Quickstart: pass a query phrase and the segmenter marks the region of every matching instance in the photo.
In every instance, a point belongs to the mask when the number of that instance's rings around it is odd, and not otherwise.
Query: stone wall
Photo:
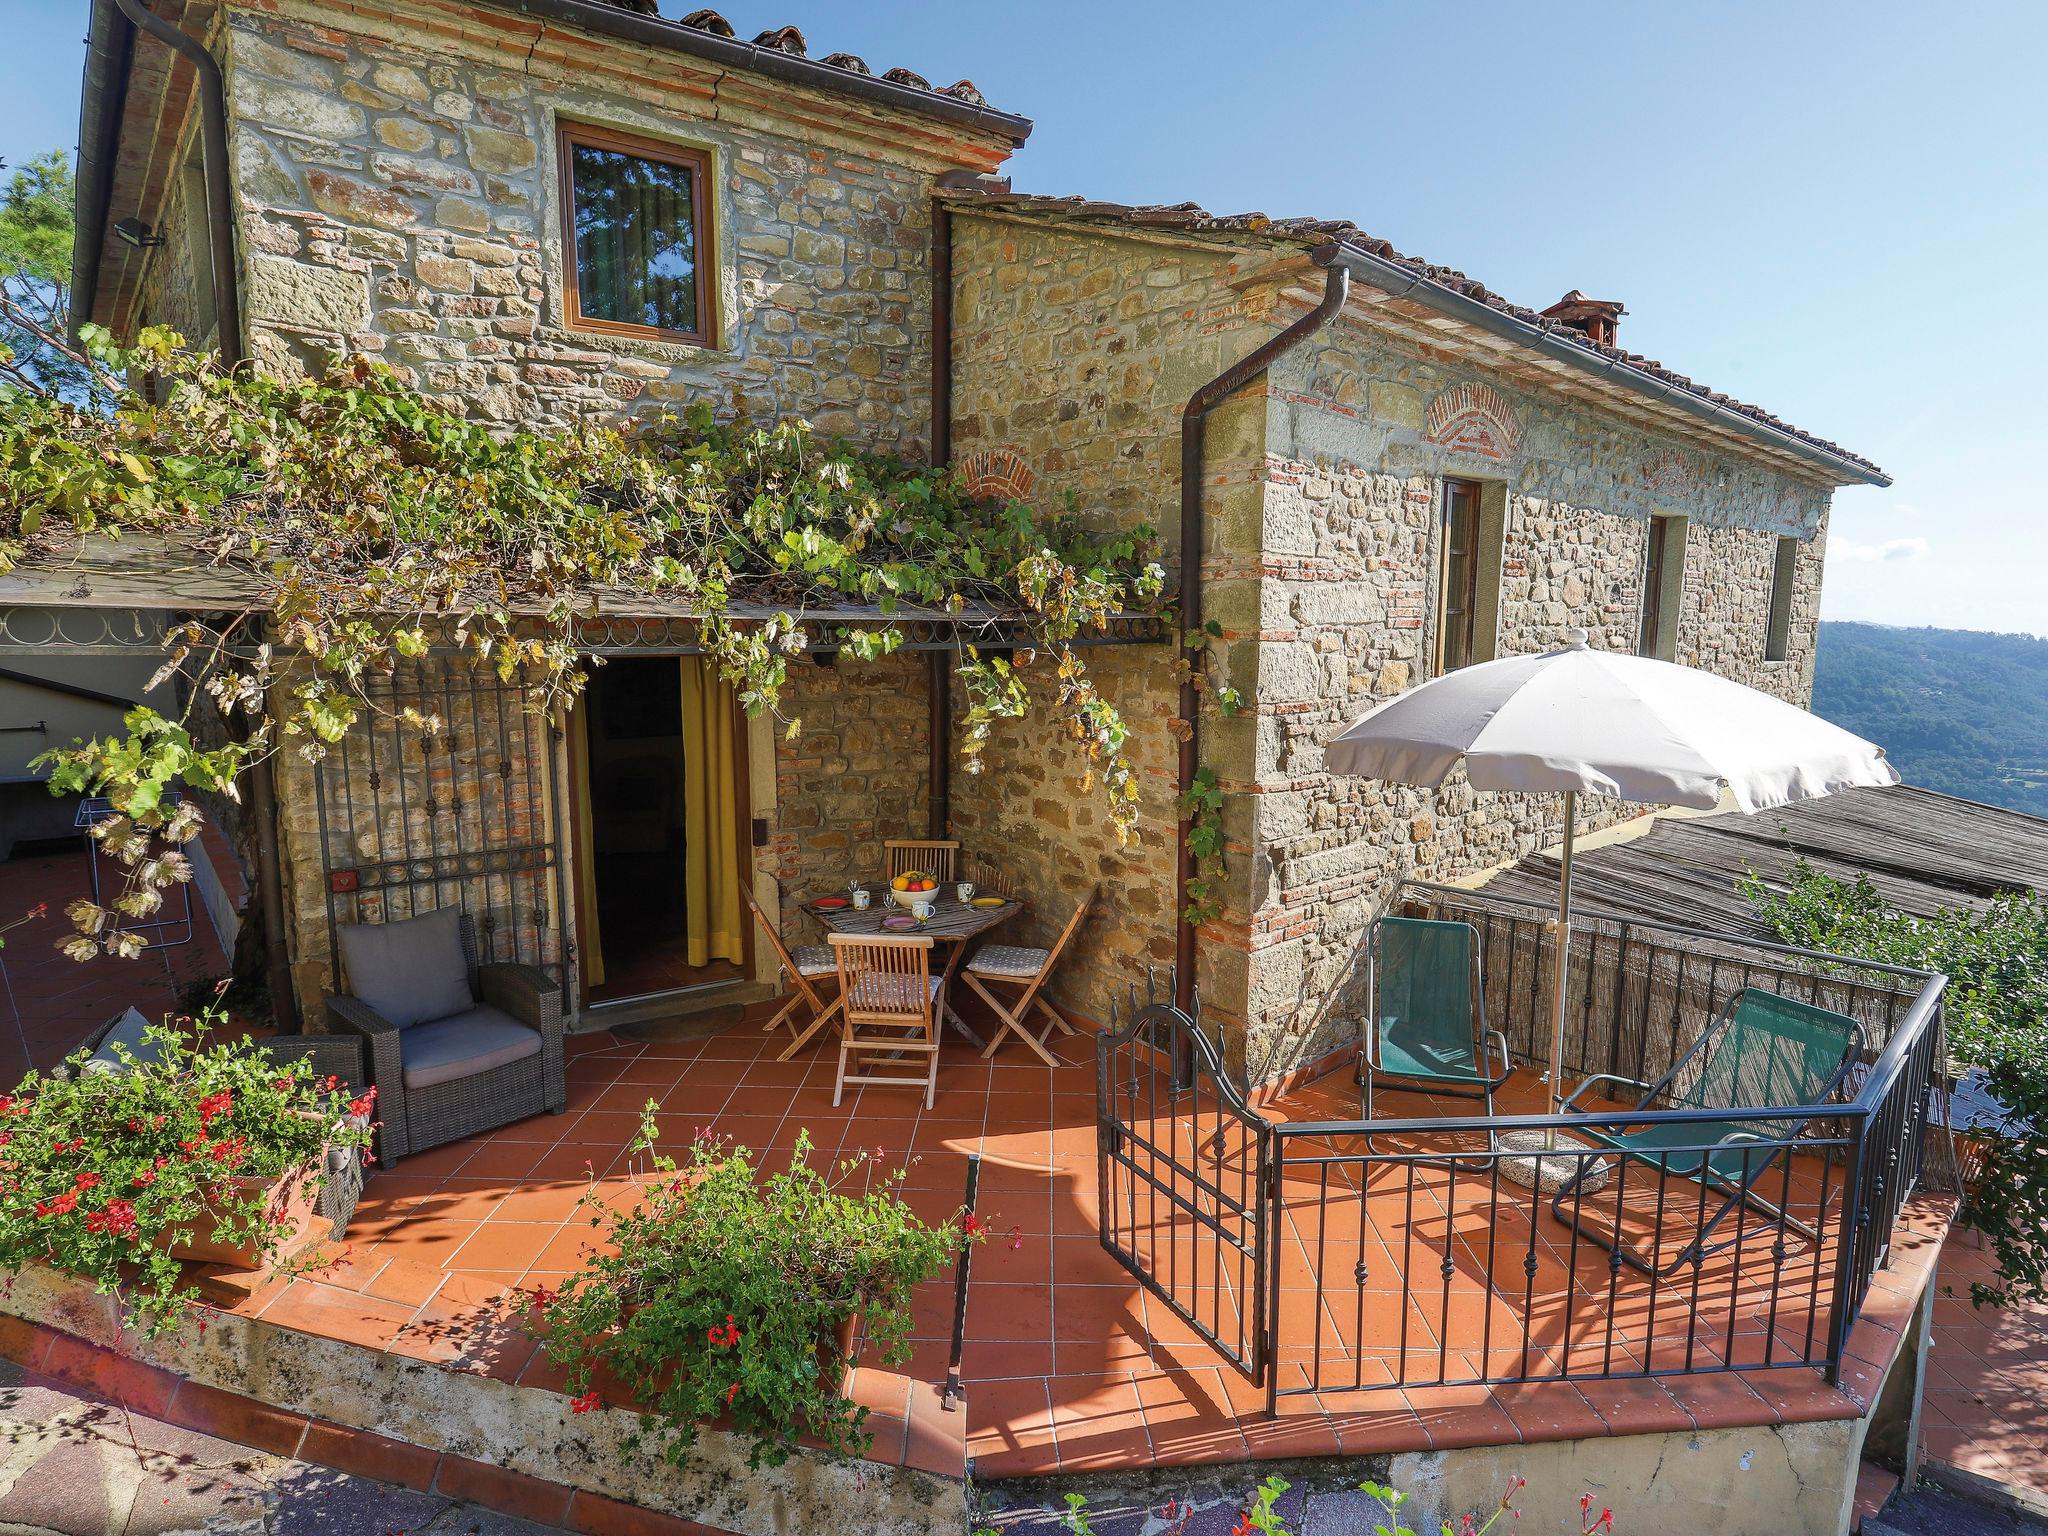
[[[1252,899],[1246,1056],[1254,1080],[1293,1068],[1352,1038],[1364,994],[1363,934],[1400,878],[1456,879],[1536,850],[1561,834],[1556,799],[1474,792],[1459,774],[1435,792],[1328,774],[1322,745],[1365,710],[1429,676],[1443,477],[1456,474],[1488,485],[1502,516],[1497,653],[1553,648],[1582,626],[1596,647],[1632,651],[1639,630],[1648,517],[1658,513],[1688,518],[1677,658],[1804,704],[1809,700],[1827,489],[1654,437],[1589,408],[1536,398],[1347,320],[1278,366],[1269,380],[1262,545],[1266,572],[1256,616],[1231,614],[1233,674],[1257,676],[1253,773],[1230,784],[1247,851]],[[1780,534],[1801,538],[1789,660],[1763,661],[1774,557]],[[1581,826],[1599,826],[1640,812],[1597,800],[1583,805]]]
[[[1008,145],[856,108],[696,62],[470,9],[459,34],[435,25],[436,7],[404,0],[350,13],[283,0],[276,16],[235,8],[226,25],[227,69],[252,355],[286,371],[346,348],[389,362],[427,391],[487,420],[537,426],[706,398],[760,417],[802,416],[822,430],[915,450],[929,440],[929,190],[940,170],[994,165]],[[564,328],[556,126],[567,119],[699,147],[710,155],[721,334],[713,347],[629,339]]]
[[[1170,570],[1177,560],[1180,412],[1192,390],[1252,346],[1271,322],[1269,287],[1249,281],[1248,269],[1269,260],[1234,250],[1068,230],[961,211],[954,218],[954,462],[973,479],[1047,509],[1071,495],[1078,514],[1103,530],[1153,526]],[[1065,1007],[1096,1022],[1149,964],[1164,974],[1173,957],[1177,681],[1170,646],[1088,648],[1085,663],[1131,727],[1129,751],[1141,783],[1137,835],[1120,846],[1097,794],[1080,788],[1087,764],[1076,744],[1056,734],[1045,711],[997,726],[978,773],[952,780],[952,826],[967,846],[1011,870],[1035,909],[1006,941],[1047,944],[1091,885],[1100,888],[1094,916],[1078,935],[1053,990]],[[1231,406],[1211,421],[1211,546],[1204,557],[1212,604],[1249,584],[1243,516],[1258,499],[1257,417]],[[1240,890],[1200,943],[1198,970],[1207,1016],[1226,1022],[1242,1015],[1244,906]],[[1038,688],[1051,693],[1050,666],[1039,663]]]
[[[288,373],[343,349],[370,354],[453,407],[489,421],[539,428],[708,400],[761,418],[800,416],[822,431],[921,454],[930,436],[930,191],[942,170],[991,170],[1009,151],[1008,141],[793,87],[472,7],[453,31],[435,0],[396,0],[353,11],[286,0],[262,9],[230,7],[223,29],[250,350],[262,365]],[[687,145],[709,153],[720,335],[707,347],[566,330],[556,126],[566,119]],[[878,868],[880,838],[925,832],[927,695],[923,659],[905,657],[870,666],[794,667],[784,709],[805,721],[795,741],[776,738],[769,844],[755,858],[786,895],[805,896]],[[329,985],[326,890],[311,766],[282,763],[298,983],[311,1004]],[[409,827],[330,827],[348,859],[429,837],[429,787],[398,763],[381,766],[388,800],[407,784]],[[489,914],[492,900],[481,890],[449,893]]]
[[[853,878],[877,879],[883,868],[882,840],[927,836],[929,773],[929,672],[925,653],[900,653],[869,663],[846,658],[828,667],[804,660],[792,665],[781,705],[783,717],[801,719],[800,733],[789,742],[779,720],[772,733],[780,742],[775,761],[776,804],[769,845],[756,851],[756,867],[774,876],[783,898],[782,927],[788,943],[819,941],[810,921],[794,908],[795,901],[843,889]]]

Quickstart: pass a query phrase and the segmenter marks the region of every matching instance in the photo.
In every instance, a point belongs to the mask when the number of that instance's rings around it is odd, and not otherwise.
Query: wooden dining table
[[[870,904],[865,910],[849,906],[819,906],[820,897],[799,904],[828,931],[857,935],[926,936],[949,951],[940,979],[939,1001],[943,1020],[979,1049],[987,1044],[960,1016],[950,1002],[950,984],[976,938],[1024,910],[1024,903],[1005,896],[998,907],[976,907],[958,900],[952,882],[931,893],[934,908],[931,917],[913,927],[891,928],[884,925],[885,918],[910,915],[908,910],[890,903],[886,881],[865,886],[871,896]]]

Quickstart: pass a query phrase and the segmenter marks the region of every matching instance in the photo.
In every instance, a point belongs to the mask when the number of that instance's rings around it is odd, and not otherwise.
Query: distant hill
[[[1903,628],[1833,621],[1820,624],[1814,703],[1815,712],[1882,745],[1907,782],[1969,799],[2048,817],[2048,640],[2023,635],[1926,628]]]

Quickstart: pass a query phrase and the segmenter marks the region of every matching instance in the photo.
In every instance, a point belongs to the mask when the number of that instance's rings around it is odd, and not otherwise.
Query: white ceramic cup
[[[853,908],[857,910],[865,910],[870,906],[872,898],[871,892],[864,888],[856,888],[850,892],[850,897]]]
[[[973,899],[976,889],[974,882],[963,881],[956,884],[956,894],[959,901],[964,905]]]
[[[930,920],[934,911],[934,904],[929,894],[919,893],[912,902],[912,915],[920,921]]]

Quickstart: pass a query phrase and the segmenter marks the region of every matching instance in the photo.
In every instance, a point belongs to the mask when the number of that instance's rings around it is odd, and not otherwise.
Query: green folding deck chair
[[[1755,1151],[1760,1144],[1788,1141],[1821,1115],[1862,1052],[1865,1034],[1853,1018],[1757,988],[1745,988],[1730,1000],[1684,1056],[1654,1085],[1604,1073],[1585,1078],[1562,1104],[1564,1112],[1578,1112],[1580,1098],[1597,1083],[1616,1084],[1642,1093],[1634,1108],[1689,1108],[1729,1112],[1726,1118],[1680,1124],[1653,1124],[1632,1130],[1584,1129],[1583,1134],[1667,1175],[1697,1181],[1724,1198],[1691,1241],[1659,1269],[1617,1234],[1603,1230],[1564,1207],[1600,1160],[1580,1158],[1580,1172],[1555,1193],[1552,1214],[1638,1270],[1662,1279],[1753,1234],[1787,1228],[1813,1242],[1818,1231],[1756,1193],[1756,1184],[1781,1153]],[[1709,1240],[1727,1217],[1744,1205],[1768,1218],[1770,1223],[1715,1243]],[[1808,1107],[1816,1112],[1806,1120],[1745,1121],[1742,1109]]]
[[[1359,1077],[1363,1119],[1373,1120],[1375,1085],[1483,1100],[1488,1119],[1494,1114],[1493,1095],[1513,1071],[1504,1035],[1486,1027],[1483,977],[1475,928],[1468,922],[1384,916],[1372,923],[1368,936],[1370,1016],[1365,1030],[1364,1061]]]

